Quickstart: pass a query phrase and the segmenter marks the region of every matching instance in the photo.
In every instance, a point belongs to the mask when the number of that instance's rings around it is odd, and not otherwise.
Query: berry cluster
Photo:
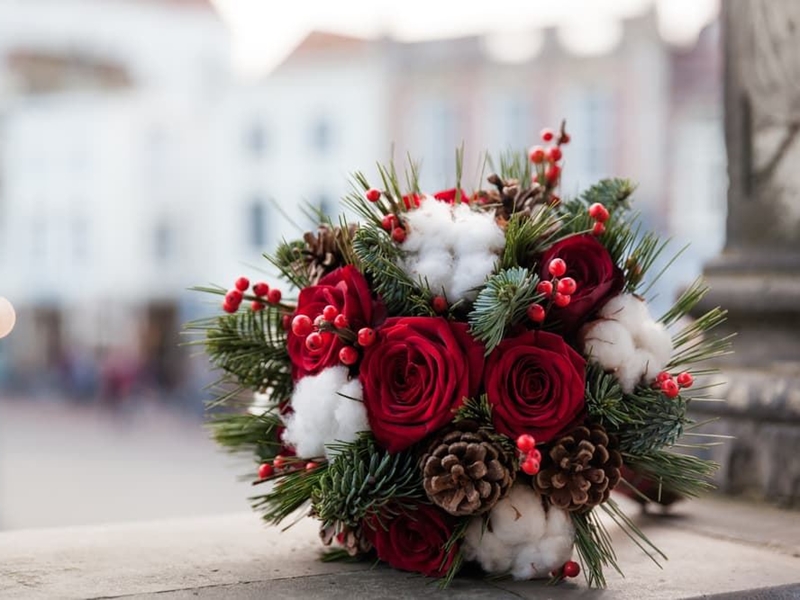
[[[279,475],[283,475],[289,472],[302,470],[311,471],[317,467],[318,463],[314,461],[307,461],[304,466],[300,464],[304,460],[276,455],[272,462],[265,462],[260,465],[258,469],[258,480],[256,483],[267,480]]]
[[[691,387],[694,382],[693,376],[688,372],[683,372],[674,377],[666,371],[662,371],[657,376],[653,386],[654,388],[659,389],[669,398],[674,398],[678,396],[681,389]]]
[[[542,456],[540,451],[535,448],[536,442],[534,437],[528,434],[523,434],[518,437],[516,442],[517,448],[520,453],[521,463],[520,468],[527,474],[533,476],[539,472]]]
[[[563,259],[555,258],[548,265],[548,271],[553,276],[553,280],[542,281],[537,284],[537,292],[545,297],[548,303],[547,309],[540,304],[532,303],[527,310],[527,314],[530,320],[536,323],[541,323],[545,320],[547,312],[552,305],[562,308],[570,304],[572,295],[577,290],[577,283],[573,278],[564,276],[567,270],[567,265]]]
[[[406,240],[406,232],[397,216],[392,213],[387,213],[382,219],[381,224],[382,228],[391,234],[393,240],[399,244]],[[375,188],[370,188],[365,193],[365,197],[369,202],[376,203],[380,201],[382,195],[381,191]],[[404,199],[406,205],[406,209],[410,208],[408,200]],[[416,206],[419,206],[419,201],[417,198]]]
[[[607,208],[602,204],[598,202],[591,205],[588,210],[588,214],[595,222],[592,231],[593,235],[598,236],[602,235],[605,231],[605,222],[609,220],[610,214]]]
[[[544,185],[548,188],[552,188],[556,186],[560,178],[561,172],[561,167],[559,163],[562,157],[561,144],[567,144],[570,140],[570,136],[565,132],[563,124],[561,130],[558,135],[551,129],[543,129],[540,134],[542,141],[546,143],[555,143],[546,148],[538,145],[531,148],[529,152],[529,159],[535,166],[536,172],[533,176],[533,181]]]
[[[348,367],[357,363],[360,357],[358,350],[353,343],[363,348],[374,344],[376,340],[376,333],[374,329],[365,326],[355,333],[351,330],[347,317],[343,314],[333,305],[326,305],[319,316],[312,320],[309,316],[301,314],[294,317],[291,322],[292,334],[305,339],[306,348],[312,351],[320,350],[326,343],[325,335],[336,335],[344,342],[349,345],[342,347],[339,352],[339,361]]]
[[[234,287],[226,293],[222,306],[224,311],[230,313],[236,313],[244,299],[251,300],[251,310],[256,311],[264,309],[267,303],[274,305],[279,304],[283,295],[280,290],[276,288],[270,289],[269,285],[263,282],[255,283],[252,288],[253,292],[252,296],[246,296],[245,293],[250,286],[250,282],[248,278],[241,276],[235,282]]]

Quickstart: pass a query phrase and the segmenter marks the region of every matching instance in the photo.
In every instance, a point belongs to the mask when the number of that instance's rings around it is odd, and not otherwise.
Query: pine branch
[[[597,517],[593,510],[582,513],[570,513],[576,533],[575,540],[575,547],[583,567],[584,575],[589,587],[606,587],[606,581],[603,569],[609,565],[622,575],[610,537],[603,524]]]
[[[312,495],[313,512],[326,526],[338,521],[356,527],[362,519],[369,514],[393,512],[415,504],[424,497],[422,485],[422,473],[416,456],[409,452],[390,454],[378,447],[371,435],[362,435],[354,442],[333,444],[328,447],[336,454]]]
[[[609,498],[606,502],[600,505],[603,510],[638,547],[660,568],[659,557],[664,560],[667,560],[667,556],[652,543],[647,537],[622,510],[613,498]]]
[[[488,433],[493,442],[498,443],[510,459],[517,462],[517,449],[514,440],[505,435],[497,433],[494,427],[492,412],[492,406],[488,400],[488,396],[484,394],[478,398],[466,398],[463,403],[456,411],[453,421],[456,423],[463,421],[473,421],[477,423],[479,427]],[[510,468],[515,470],[519,467],[514,461]]]
[[[395,244],[384,230],[378,226],[362,225],[357,232],[353,244],[353,250],[363,268],[365,273],[372,280],[372,289],[385,301],[389,315],[400,315],[431,316],[435,314],[431,306],[432,292],[420,283],[414,282],[399,266],[404,254],[401,248]]]
[[[665,327],[669,327],[676,323],[683,318],[690,314],[708,292],[709,288],[702,278],[698,278],[684,290],[672,306],[659,318],[659,322],[663,324]]]
[[[282,324],[283,308],[269,305],[262,311],[242,311],[232,314],[194,321],[186,326],[189,332],[203,334],[205,338],[189,343],[203,345],[214,367],[222,371],[222,377],[214,386],[223,391],[211,407],[225,404],[244,390],[259,390],[268,395],[270,403],[276,404],[290,395],[293,387],[291,375],[291,364],[286,347],[286,334]]]
[[[505,334],[511,327],[524,321],[527,317],[526,312],[529,305],[542,299],[542,295],[536,292],[539,277],[521,266],[502,270],[488,278],[484,287],[480,292],[468,317],[472,334],[477,339],[485,343],[487,355],[501,342]]]
[[[264,258],[277,268],[282,278],[292,284],[295,288],[300,289],[312,284],[308,273],[306,269],[302,267],[303,261],[303,252],[305,249],[305,244],[303,240],[296,240],[290,241],[282,240],[273,254],[263,254]]]
[[[266,412],[260,415],[228,413],[229,414],[216,414],[211,417],[208,426],[212,430],[215,441],[231,452],[242,452],[255,453],[261,461],[274,457],[281,445],[278,440],[277,431],[281,424],[280,417],[270,412]]]
[[[491,157],[487,155],[487,161],[491,170],[497,172],[499,167],[499,176],[505,181],[513,179],[519,182],[523,185],[527,185],[531,180],[532,173],[530,160],[528,158],[527,154],[517,151],[507,151],[500,154],[499,161],[499,165],[496,165]]]
[[[455,548],[455,555],[451,564],[444,576],[439,581],[439,588],[444,589],[448,588],[462,567],[465,559],[460,547],[460,543],[464,538],[470,523],[470,519],[462,519],[455,527],[450,537],[443,547],[443,561],[446,561],[451,551]]]
[[[554,241],[553,237],[558,230],[558,223],[556,215],[552,209],[544,208],[532,218],[522,213],[513,214],[507,226],[505,234],[505,245],[500,262],[500,269],[510,269],[514,267],[532,268],[535,257]]]
[[[660,449],[656,449],[639,454],[627,452],[623,453],[624,462],[636,472],[640,472],[657,482],[661,486],[684,496],[695,497],[713,488],[710,478],[718,467],[716,463],[698,458],[694,456],[677,453]]]
[[[287,473],[276,480],[274,487],[267,494],[250,498],[254,510],[262,512],[262,518],[267,522],[274,525],[278,525],[286,518],[310,502],[313,493],[319,486],[321,480],[327,471],[328,463],[322,463],[312,470],[301,469]]]

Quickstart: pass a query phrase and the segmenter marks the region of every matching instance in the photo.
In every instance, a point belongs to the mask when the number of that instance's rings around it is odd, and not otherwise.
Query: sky
[[[576,54],[593,55],[611,51],[622,36],[622,20],[640,15],[655,7],[660,35],[670,44],[685,46],[693,44],[702,28],[716,17],[719,9],[719,0],[492,0],[490,11],[486,3],[440,0],[330,0],[292,0],[288,2],[272,0],[212,0],[232,31],[236,69],[243,75],[260,76],[278,64],[313,29],[366,37],[389,36],[408,41],[486,34],[488,47],[496,52],[499,60],[526,60],[537,51],[540,29],[555,27],[561,44]]]

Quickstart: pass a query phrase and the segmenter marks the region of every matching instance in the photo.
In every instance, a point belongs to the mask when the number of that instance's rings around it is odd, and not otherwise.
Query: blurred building
[[[536,142],[539,129],[566,118],[573,141],[565,154],[564,194],[573,194],[605,175],[632,176],[640,182],[638,201],[648,227],[700,241],[699,251],[679,265],[685,281],[721,246],[725,181],[717,25],[709,27],[692,50],[678,52],[660,40],[653,13],[624,22],[619,42],[597,56],[575,54],[550,29],[517,38],[472,37],[419,43],[361,39],[314,32],[267,78],[247,85],[232,79],[228,33],[208,3],[201,0],[41,0],[0,4],[0,291],[19,307],[20,324],[2,347],[6,383],[45,384],[42,373],[68,373],[68,380],[87,385],[105,371],[105,379],[125,390],[132,377],[158,388],[175,388],[186,376],[186,354],[175,350],[180,323],[209,309],[185,288],[211,282],[225,285],[242,273],[255,278],[266,263],[260,256],[283,236],[296,237],[308,226],[301,207],[307,204],[335,215],[353,169],[375,177],[374,161],[396,160],[401,174],[407,153],[422,161],[422,185],[432,191],[455,184],[455,147],[465,144],[464,187],[480,186],[483,150],[523,149]],[[527,55],[507,51],[527,47]]]

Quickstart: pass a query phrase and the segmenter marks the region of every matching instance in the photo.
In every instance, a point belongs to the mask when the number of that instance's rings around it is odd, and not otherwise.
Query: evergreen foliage
[[[356,441],[347,444],[339,443],[329,446],[335,456],[311,493],[313,512],[326,526],[339,521],[355,528],[366,515],[387,516],[414,505],[425,497],[422,485],[422,474],[416,455],[410,452],[389,453],[379,448],[371,435],[362,435]]]
[[[474,303],[474,308],[468,316],[472,335],[485,344],[487,355],[501,342],[505,334],[511,327],[524,321],[527,317],[526,311],[530,304],[542,299],[542,295],[537,292],[536,287],[539,281],[538,276],[522,267],[513,267],[508,269],[504,269],[489,277]]]
[[[248,413],[240,414],[236,413],[222,414],[216,414],[210,417],[209,424],[216,442],[231,452],[253,452],[260,461],[273,458],[281,445],[277,436],[278,428],[282,425],[279,416],[271,412],[266,412],[259,415]]]

